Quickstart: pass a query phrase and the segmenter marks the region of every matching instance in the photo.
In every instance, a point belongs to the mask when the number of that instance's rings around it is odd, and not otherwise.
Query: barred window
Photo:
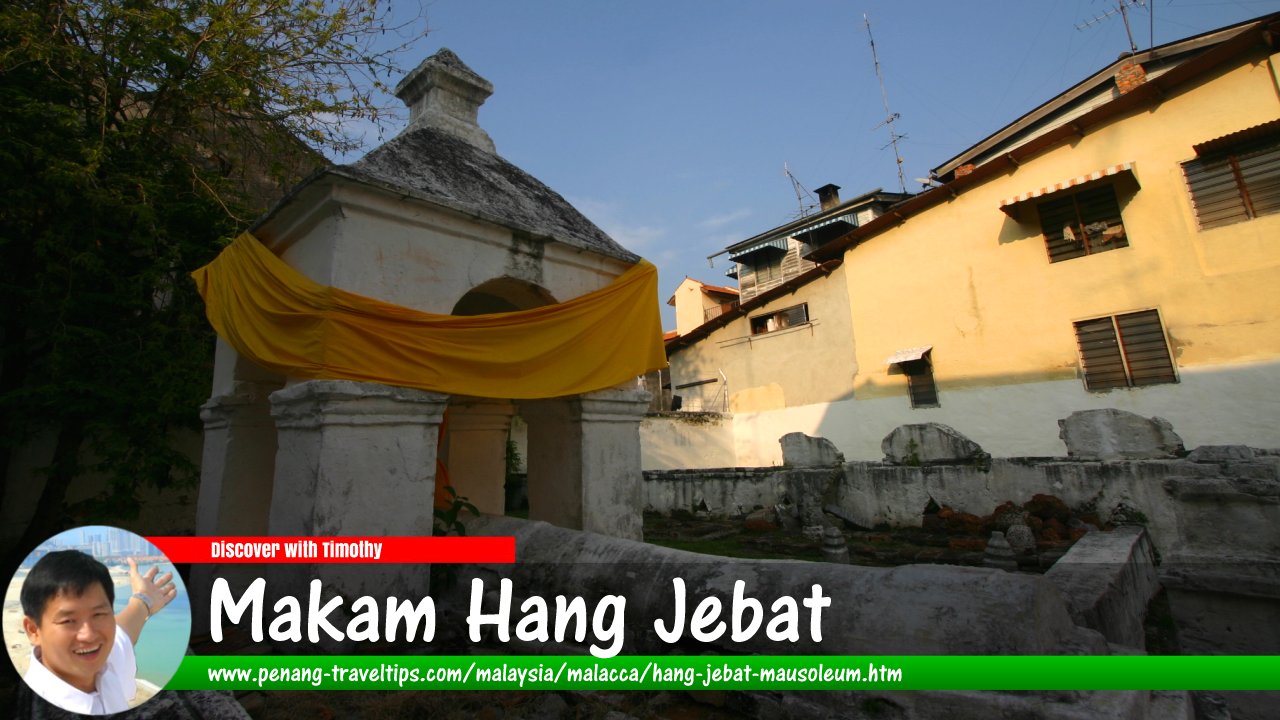
[[[754,317],[750,321],[752,335],[758,335],[810,322],[806,302],[802,304],[774,312]]]
[[[940,407],[930,356],[927,355],[918,360],[903,362],[899,364],[907,378],[909,394],[912,408]]]
[[[1272,133],[1271,137],[1253,138],[1214,149],[1195,159],[1182,164],[1198,223],[1202,230],[1237,223],[1280,211],[1280,138]]]
[[[1113,183],[1108,182],[1060,197],[1056,193],[1053,198],[1036,204],[1046,242],[1051,263],[1129,246]]]
[[[1159,315],[1156,310],[1144,311],[1081,321],[1074,324],[1087,389],[1093,391],[1178,382]]]
[[[898,350],[885,361],[892,369],[895,365],[907,378],[908,392],[912,408],[938,407],[940,405],[932,365],[932,345],[925,345]]]

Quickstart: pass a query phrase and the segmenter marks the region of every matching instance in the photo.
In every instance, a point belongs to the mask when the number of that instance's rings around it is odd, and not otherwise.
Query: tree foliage
[[[120,518],[136,508],[139,487],[193,481],[197,469],[171,447],[176,430],[199,430],[198,407],[209,391],[213,342],[189,276],[285,188],[320,162],[314,151],[344,152],[358,145],[351,124],[378,123],[384,118],[372,95],[393,72],[396,51],[416,36],[389,23],[389,11],[367,0],[105,0],[98,2],[11,0],[0,5],[0,499],[14,450],[38,438],[54,438],[45,489],[22,547],[38,541],[62,524]],[[93,504],[67,508],[65,497],[70,480],[87,471],[108,476],[111,490]]]

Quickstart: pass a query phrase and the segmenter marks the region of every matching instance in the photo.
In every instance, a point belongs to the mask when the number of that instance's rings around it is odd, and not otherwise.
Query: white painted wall
[[[881,460],[880,441],[898,425],[929,422],[949,424],[995,457],[1040,456],[1066,456],[1066,447],[1059,438],[1058,420],[1080,410],[1116,408],[1148,417],[1157,416],[1169,420],[1188,448],[1214,444],[1241,444],[1263,448],[1280,448],[1280,362],[1260,362],[1228,366],[1180,369],[1180,383],[1098,393],[1087,392],[1078,379],[969,389],[939,388],[940,408],[911,409],[906,395],[868,400],[844,400],[769,411],[733,414],[733,439],[737,466],[781,465],[782,460],[778,437],[797,431],[830,439],[848,460]]]
[[[642,470],[663,470],[693,468],[722,468],[738,466],[734,443],[734,422],[730,415],[672,413],[661,415],[649,415],[643,419],[640,426]]]
[[[427,203],[407,199],[334,177],[325,177],[304,189],[305,200],[291,203],[257,231],[260,238],[290,264],[320,283],[430,313],[449,314],[461,296],[486,281],[504,277],[516,278],[546,289],[560,302],[602,288],[630,266],[621,261],[551,241],[544,242],[513,238],[511,230]]]

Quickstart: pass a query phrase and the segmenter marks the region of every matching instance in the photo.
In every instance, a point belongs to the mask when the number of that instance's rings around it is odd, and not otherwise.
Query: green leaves
[[[447,484],[443,488],[449,497],[449,504],[445,507],[433,507],[433,518],[434,522],[433,535],[438,536],[447,536],[451,535],[466,536],[466,526],[459,518],[464,511],[479,517],[479,510],[464,497],[458,496],[455,489]]]
[[[74,427],[73,443],[58,443],[83,458],[82,469],[103,473],[113,481],[100,501],[76,509],[91,516],[133,508],[139,487],[193,481],[197,470],[174,446],[175,439],[199,430],[198,409],[209,393],[214,339],[187,274],[211,260],[224,243],[323,160],[315,151],[342,152],[358,144],[345,130],[350,120],[382,118],[370,95],[378,76],[394,68],[397,46],[379,45],[388,26],[389,12],[366,0],[249,0],[222,2],[198,0],[11,0],[0,4],[0,479],[5,479],[10,451],[34,437]],[[422,34],[409,31],[406,44]]]

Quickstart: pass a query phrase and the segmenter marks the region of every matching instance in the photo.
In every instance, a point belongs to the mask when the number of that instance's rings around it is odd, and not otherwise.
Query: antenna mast
[[[790,170],[788,164],[784,161],[784,173],[791,183],[795,192],[799,208],[799,213],[796,217],[806,217],[815,206],[813,203],[806,205],[805,200],[805,195],[812,195],[798,180]]]
[[[868,15],[864,12],[864,22],[869,38],[875,71],[879,82],[886,118],[872,130],[886,125],[889,129],[890,143],[884,147],[892,146],[894,151],[898,178],[901,192],[906,193],[902,159],[897,142],[907,137],[897,134],[893,123],[900,118],[900,114],[891,112],[879,61]]]
[[[1137,47],[1134,40],[1127,13],[1129,6],[1146,7],[1146,0],[1117,0],[1116,7],[1081,23],[1075,25],[1076,29],[1081,31],[1098,24],[1117,14],[1121,16],[1124,24],[1130,48],[1130,55],[1137,54]],[[1151,41],[1153,45],[1154,31],[1154,19],[1153,7],[1147,9],[1151,14]]]

